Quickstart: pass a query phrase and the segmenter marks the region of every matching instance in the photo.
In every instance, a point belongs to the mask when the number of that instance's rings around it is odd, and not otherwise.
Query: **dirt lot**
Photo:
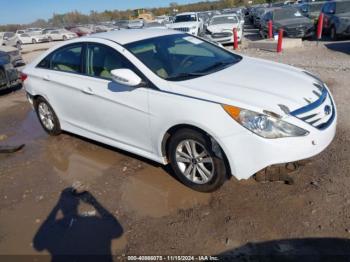
[[[350,88],[350,41],[331,44],[324,42],[317,46],[315,42],[304,42],[305,47],[301,50],[287,50],[282,54],[256,50],[240,50],[244,54],[285,63],[304,68],[319,75],[328,84],[334,95],[339,114],[337,136],[327,150],[307,162],[294,174],[295,185],[287,185],[278,182],[268,183],[259,183],[252,179],[245,181],[230,180],[217,192],[210,194],[201,194],[185,188],[164,168],[154,163],[122,151],[115,149],[69,134],[64,134],[58,137],[49,137],[43,131],[25,98],[24,90],[5,94],[0,97],[0,145],[26,143],[25,148],[16,154],[0,154],[0,254],[50,254],[54,257],[58,254],[70,254],[78,252],[82,254],[155,255],[202,255],[229,254],[238,260],[248,261],[247,255],[276,253],[281,255],[330,253],[342,254],[343,250],[350,254],[350,154]],[[69,188],[78,181],[90,192],[82,195],[72,195]],[[33,59],[39,52],[25,54],[26,61]],[[41,258],[49,259],[49,255]]]

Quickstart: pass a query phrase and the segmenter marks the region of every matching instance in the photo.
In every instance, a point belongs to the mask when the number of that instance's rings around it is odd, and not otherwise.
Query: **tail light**
[[[20,76],[21,81],[24,82],[28,77],[28,75],[23,73],[21,73]]]

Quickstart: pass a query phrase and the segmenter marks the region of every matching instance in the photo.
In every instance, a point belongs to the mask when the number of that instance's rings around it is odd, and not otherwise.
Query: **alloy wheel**
[[[198,184],[204,184],[209,182],[213,178],[214,172],[214,164],[213,159],[208,152],[204,146],[200,143],[192,139],[188,139],[183,141],[179,143],[176,149],[176,162],[180,170],[185,177],[192,182]]]
[[[43,102],[38,105],[38,111],[40,120],[45,127],[45,128],[49,130],[53,130],[55,126],[54,123],[54,117],[53,112],[52,112],[47,104]]]

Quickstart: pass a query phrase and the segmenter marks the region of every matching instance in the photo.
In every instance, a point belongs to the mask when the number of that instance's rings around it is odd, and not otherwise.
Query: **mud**
[[[286,185],[282,183],[258,183],[254,180],[238,181],[231,179],[219,191],[209,194],[202,194],[189,190],[176,180],[168,169],[142,158],[71,134],[65,133],[57,137],[50,137],[44,133],[22,90],[0,95],[0,145],[27,144],[22,150],[14,154],[0,154],[0,254],[45,254],[55,256],[55,250],[67,251],[70,247],[63,242],[56,243],[50,240],[59,238],[50,231],[44,232],[47,242],[54,243],[49,247],[42,247],[35,242],[35,238],[49,217],[54,223],[64,223],[63,232],[80,244],[80,254],[89,254],[95,250],[89,248],[95,239],[88,238],[94,235],[104,243],[103,248],[112,254],[153,254],[171,254],[175,255],[200,254],[228,254],[233,250],[251,250],[250,242],[262,247],[266,243],[284,248],[282,239],[349,239],[350,235],[350,173],[350,135],[349,108],[350,59],[347,53],[330,50],[326,45],[305,42],[303,50],[289,50],[280,55],[274,53],[242,49],[241,53],[299,66],[318,74],[327,82],[334,95],[339,114],[337,134],[333,143],[321,154],[313,158],[291,175],[295,185]],[[120,230],[112,236],[101,235],[103,231],[99,225],[106,214]],[[78,183],[85,193],[68,195],[71,201],[66,201],[63,195]],[[96,200],[90,202],[83,197],[87,193]],[[83,230],[79,230],[86,222],[88,226]],[[70,203],[75,203],[74,208],[70,207]]]

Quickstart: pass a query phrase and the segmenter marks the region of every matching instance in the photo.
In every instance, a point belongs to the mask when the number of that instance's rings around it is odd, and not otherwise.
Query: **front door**
[[[112,81],[111,70],[116,69],[133,67],[127,59],[116,50],[108,46],[96,43],[88,43],[86,47],[85,58],[85,69],[86,77],[81,85],[83,91],[80,96],[83,114],[81,116],[80,121],[90,132],[126,145],[134,147],[150,152],[152,151],[150,136],[148,98],[148,88],[135,88],[120,84]]]

